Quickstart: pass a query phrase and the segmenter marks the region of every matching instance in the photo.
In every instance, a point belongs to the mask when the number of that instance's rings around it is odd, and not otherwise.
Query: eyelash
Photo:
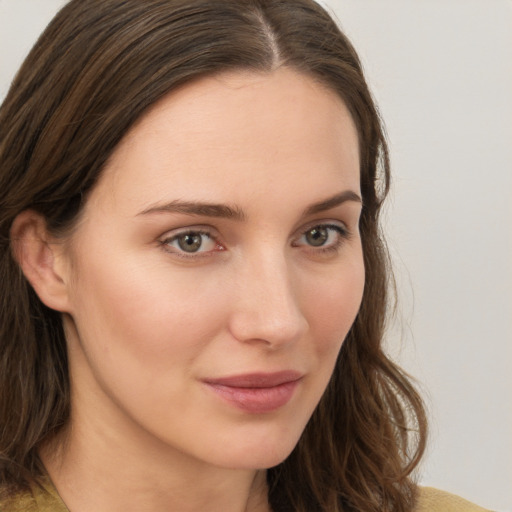
[[[348,240],[350,236],[348,230],[340,225],[336,224],[317,224],[308,227],[299,238],[299,240],[315,230],[321,230],[323,229],[333,231],[337,234],[337,239],[332,243],[328,245],[315,246],[307,244],[306,245],[316,252],[323,254],[337,252],[346,240]],[[293,246],[296,247],[301,245],[294,243]]]
[[[178,257],[186,259],[192,259],[211,256],[215,253],[224,251],[225,249],[222,244],[217,241],[210,231],[200,228],[195,229],[190,229],[175,234],[160,241],[160,243],[166,251]],[[334,242],[326,246],[322,245],[316,246],[307,243],[303,244],[297,243],[296,241],[292,243],[292,247],[299,247],[303,246],[308,247],[316,253],[325,254],[337,252],[346,240],[350,239],[350,234],[346,228],[337,224],[321,223],[309,226],[300,235],[297,240],[299,240],[315,230],[326,230],[336,232],[337,238]],[[192,236],[200,235],[209,239],[216,245],[215,249],[209,251],[187,252],[179,248],[173,251],[170,247],[172,243],[187,235]]]
[[[190,229],[178,233],[164,239],[160,242],[166,251],[171,253],[179,257],[186,259],[211,256],[214,252],[222,252],[224,248],[212,235],[210,231],[198,228],[199,229]],[[188,235],[193,236],[201,235],[211,240],[216,246],[215,250],[194,252],[187,253],[186,251],[178,249],[174,250],[170,250],[170,244]]]

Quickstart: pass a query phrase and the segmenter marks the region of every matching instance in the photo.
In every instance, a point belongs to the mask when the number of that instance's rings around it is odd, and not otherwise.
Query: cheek
[[[308,287],[307,298],[307,312],[313,341],[312,348],[317,361],[322,369],[320,373],[324,388],[330,378],[343,343],[358,313],[362,299],[365,281],[364,263],[362,256],[353,259],[350,263],[341,266],[315,285]]]
[[[353,261],[339,269],[335,270],[318,282],[309,286],[307,292],[307,306],[310,323],[318,329],[330,334],[329,338],[335,337],[339,339],[340,334],[343,340],[355,319],[359,310],[363,294],[365,279],[364,266],[362,258],[355,258]]]
[[[191,273],[181,271],[175,272],[157,265],[148,265],[128,261],[122,264],[107,266],[103,264],[91,264],[82,271],[77,288],[80,292],[75,298],[78,316],[77,323],[88,335],[88,340],[103,340],[103,349],[108,353],[118,349],[130,353],[139,360],[151,360],[158,367],[165,360],[162,356],[169,352],[174,358],[182,352],[189,352],[190,356],[221,328],[222,320],[218,305],[219,287],[199,279],[193,279]]]
[[[182,271],[173,273],[166,268],[127,261],[108,266],[90,260],[81,269],[74,299],[77,313],[74,318],[78,334],[78,343],[71,343],[70,360],[76,381],[86,388],[101,389],[103,394],[113,399],[134,417],[143,422],[143,416],[161,418],[164,425],[173,411],[186,410],[197,398],[186,385],[196,372],[197,364],[209,343],[219,334],[223,325],[223,311],[215,295],[219,293],[220,288],[191,278],[191,274]]]

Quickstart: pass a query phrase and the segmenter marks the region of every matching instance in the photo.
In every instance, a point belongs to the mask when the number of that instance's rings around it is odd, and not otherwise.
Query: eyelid
[[[308,231],[317,227],[332,228],[344,233],[348,235],[350,231],[346,223],[339,220],[325,219],[320,219],[309,222],[301,227],[297,232],[296,237],[300,237]]]
[[[346,224],[340,221],[326,220],[322,220],[318,221],[314,221],[302,227],[292,243],[292,247],[304,247],[309,250],[317,253],[337,251],[344,242],[351,238],[351,233]],[[306,243],[298,243],[299,240],[307,234],[307,232],[316,228],[320,228],[333,230],[337,232],[338,236],[337,240],[327,245],[314,246]]]
[[[187,226],[166,232],[166,234],[159,238],[159,243],[163,248],[168,253],[184,259],[194,259],[211,256],[214,253],[224,250],[223,244],[218,240],[219,238],[214,229],[210,227],[200,226]],[[176,240],[181,236],[187,235],[188,234],[203,235],[208,237],[215,245],[215,249],[193,252],[189,253],[178,248],[171,247],[170,244]]]
[[[159,240],[162,241],[172,239],[184,234],[191,233],[195,233],[207,235],[214,239],[220,238],[219,237],[217,230],[212,226],[205,224],[193,224],[189,225],[181,225],[178,227],[167,230],[163,235],[159,236]]]
[[[157,240],[165,251],[175,256],[185,259],[194,259],[211,256],[219,252],[226,250],[225,244],[218,240],[220,237],[214,227],[202,225],[192,225],[178,228],[168,231]],[[319,219],[310,222],[302,226],[296,233],[291,242],[292,247],[303,247],[315,253],[330,252],[338,250],[343,243],[351,237],[351,233],[345,222],[329,219],[330,220]],[[207,236],[215,245],[214,249],[206,250],[200,250],[196,252],[190,252],[177,248],[170,247],[170,244],[181,236],[188,234],[195,234]],[[308,232],[315,228],[320,228],[333,230],[337,232],[338,236],[336,240],[326,245],[315,246],[307,243],[300,243],[300,239],[305,236]]]

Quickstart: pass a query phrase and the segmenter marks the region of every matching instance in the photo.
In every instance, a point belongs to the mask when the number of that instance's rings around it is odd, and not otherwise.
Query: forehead
[[[347,186],[359,191],[359,161],[358,138],[352,118],[340,97],[311,78],[288,68],[281,68],[270,73],[234,72],[203,78],[170,93],[148,111],[124,138],[116,149],[100,181],[109,182],[107,187],[114,196],[136,195],[139,203],[154,201],[155,190],[181,198],[199,194],[205,200],[225,201],[235,198],[240,190],[250,186],[254,194],[275,185],[300,180],[306,191],[314,185],[320,195],[331,195],[333,182],[338,181],[340,189]]]

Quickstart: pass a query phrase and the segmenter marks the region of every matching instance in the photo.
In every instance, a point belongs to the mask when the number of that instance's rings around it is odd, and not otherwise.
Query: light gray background
[[[512,2],[508,0],[328,0],[321,2],[333,11],[359,52],[388,129],[395,185],[385,214],[390,246],[394,257],[401,298],[399,319],[390,336],[390,351],[419,380],[431,411],[432,433],[428,454],[420,474],[421,481],[462,495],[488,508],[512,512],[512,208]],[[0,0],[0,99],[5,96],[10,80],[34,41],[63,0]]]

